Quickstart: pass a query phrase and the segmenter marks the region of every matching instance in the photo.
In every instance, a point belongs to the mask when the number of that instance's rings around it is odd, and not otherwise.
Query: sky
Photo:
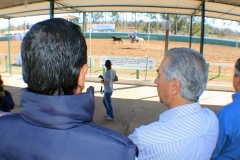
[[[10,24],[12,25],[19,26],[17,25],[22,25],[24,24],[24,20],[25,20],[27,25],[27,23],[31,24],[35,24],[36,23],[50,18],[50,16],[48,15],[43,15],[41,16],[36,16],[28,17],[14,18],[10,19]],[[7,28],[8,26],[9,20],[7,19],[1,19],[0,17],[0,29]],[[61,17],[65,15],[66,14],[62,14],[60,15],[55,15],[56,19],[58,17]]]
[[[23,25],[24,23],[25,20],[27,25],[27,23],[32,24],[34,24],[41,21],[48,19],[49,19],[49,15],[44,15],[40,16],[25,17],[19,18],[12,18],[10,21],[11,25],[16,25],[14,26]],[[235,31],[235,30],[239,30],[237,31],[240,32],[240,26],[238,26],[236,22],[232,21],[227,21],[229,20],[224,21],[220,19],[215,19],[214,24],[212,20],[212,18],[206,18],[206,22],[215,27],[222,28],[229,28]],[[0,29],[7,28],[8,26],[8,19],[1,19],[0,17]],[[80,14],[76,15],[76,13],[71,13],[73,14],[67,13],[69,14],[55,14],[54,17],[57,18],[62,17],[66,15],[71,15],[80,16],[78,15]],[[128,17],[132,17],[131,13],[129,13]],[[80,17],[82,18],[81,14]],[[130,18],[129,19],[130,21]]]

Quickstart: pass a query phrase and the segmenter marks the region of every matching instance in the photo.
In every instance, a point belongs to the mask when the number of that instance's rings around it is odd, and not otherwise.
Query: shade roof
[[[162,13],[177,14],[193,16],[201,16],[202,12],[201,11],[202,0],[119,0],[117,1],[103,0],[55,0],[54,11],[55,14],[64,13],[71,13],[75,11],[82,12],[95,12],[100,11],[107,12],[111,12],[115,11],[120,12],[132,12],[155,13]],[[29,16],[46,15],[50,13],[50,0],[19,0],[15,1],[11,0],[1,0],[0,7],[0,18],[13,18]],[[238,21],[240,21],[240,0],[206,0],[205,7],[205,16],[208,17]]]

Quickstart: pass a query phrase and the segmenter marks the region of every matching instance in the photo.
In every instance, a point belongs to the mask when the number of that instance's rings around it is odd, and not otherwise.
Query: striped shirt
[[[138,160],[206,160],[210,159],[217,142],[218,135],[219,129],[219,125],[218,120],[214,112],[206,108],[201,108],[199,102],[189,104],[176,107],[168,110],[159,115],[159,121],[150,124],[136,129],[133,134],[129,135],[129,138],[138,146],[139,152]]]

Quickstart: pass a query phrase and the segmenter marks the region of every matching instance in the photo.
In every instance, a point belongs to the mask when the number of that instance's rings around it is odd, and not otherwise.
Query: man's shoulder
[[[116,74],[116,72],[117,71],[113,70],[113,73]]]
[[[4,91],[6,95],[11,95],[11,93],[9,91],[5,90]]]
[[[220,118],[224,118],[222,117],[227,118],[225,117],[231,118],[236,117],[234,116],[239,115],[240,117],[240,111],[239,107],[240,103],[238,102],[233,102],[225,106],[221,109],[220,110],[217,114],[217,116]]]
[[[91,135],[95,135],[97,139],[98,138],[100,139],[102,138],[103,140],[121,143],[125,145],[134,145],[133,143],[128,137],[123,134],[111,129],[103,127],[104,126],[100,126],[94,123],[89,123],[85,124],[85,127],[89,129],[88,135],[91,136]]]
[[[159,130],[160,129],[162,124],[160,123],[162,122],[156,121],[154,122],[153,122],[147,125],[143,125],[138,128],[136,128],[136,130],[140,136],[141,135],[147,134],[151,132],[155,132],[157,128],[158,132]]]
[[[16,113],[10,113],[12,114],[7,114],[3,116],[0,117],[0,122],[6,121],[5,122],[9,121],[10,122],[15,121],[21,119],[21,118],[20,114]]]
[[[208,108],[202,108],[202,111],[206,112],[208,114],[212,117],[217,118],[216,114],[210,109]]]
[[[11,127],[17,126],[22,122],[23,122],[22,118],[21,118],[20,114],[19,114],[13,113],[15,114],[7,115],[0,116],[0,125],[2,130],[4,125],[6,127],[13,126]]]

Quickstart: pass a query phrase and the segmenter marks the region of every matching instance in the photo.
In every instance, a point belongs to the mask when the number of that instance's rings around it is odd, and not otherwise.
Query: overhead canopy
[[[55,0],[54,11],[55,14],[64,13],[71,13],[75,11],[82,12],[95,12],[99,11],[108,12],[132,12],[155,13],[162,13],[177,14],[193,16],[201,16],[202,12],[201,11],[202,0],[120,0],[113,1],[107,0]],[[13,18],[29,16],[45,15],[49,15],[50,1],[48,0],[18,0],[14,1],[10,0],[1,0],[0,7],[0,18]],[[237,21],[240,21],[240,0],[206,0],[205,6],[205,16],[207,17]]]

